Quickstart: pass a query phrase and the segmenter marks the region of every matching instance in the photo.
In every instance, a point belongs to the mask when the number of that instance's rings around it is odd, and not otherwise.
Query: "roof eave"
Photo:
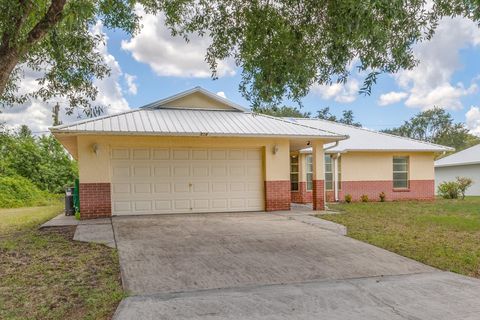
[[[323,139],[331,141],[343,140],[348,137],[342,136],[318,135],[305,135],[297,134],[293,135],[279,134],[249,134],[227,133],[190,132],[184,133],[175,133],[143,132],[124,132],[102,131],[88,131],[80,130],[82,131],[70,130],[55,130],[50,127],[51,134],[79,135],[108,135],[129,136],[133,135],[150,136],[166,136],[170,137],[174,136],[203,137],[256,137],[263,138],[267,137],[282,138],[292,138],[315,139]]]
[[[435,164],[434,166],[435,168],[446,167],[460,166],[469,165],[473,165],[480,164],[480,161],[474,161],[470,162],[457,163],[445,164]]]

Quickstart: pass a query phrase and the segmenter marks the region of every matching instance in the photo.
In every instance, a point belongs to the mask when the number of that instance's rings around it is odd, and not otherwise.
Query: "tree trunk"
[[[0,52],[0,97],[4,95],[8,81],[15,67],[19,61],[19,53],[14,50],[8,50],[5,52]]]

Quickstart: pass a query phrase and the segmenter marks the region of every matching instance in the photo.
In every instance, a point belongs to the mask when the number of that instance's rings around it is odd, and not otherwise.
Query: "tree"
[[[317,118],[330,121],[341,123],[358,127],[362,127],[361,123],[357,122],[354,121],[354,115],[352,110],[343,110],[342,113],[342,117],[338,118],[330,112],[330,107],[326,107],[317,111]]]
[[[391,129],[384,129],[383,132],[411,138],[448,146],[455,148],[457,152],[480,142],[480,139],[470,134],[463,123],[454,123],[452,116],[443,109],[436,107],[432,109],[424,111],[417,114],[399,127]]]
[[[466,10],[459,4],[454,7],[442,0],[435,0],[441,4],[426,8],[424,1],[402,1],[341,0],[328,2],[307,0],[253,0],[167,0],[36,0],[0,0],[0,102],[5,105],[23,101],[33,96],[47,100],[53,97],[64,97],[69,102],[66,108],[69,113],[78,106],[88,115],[97,114],[99,109],[90,105],[97,93],[92,80],[107,76],[110,71],[95,48],[103,41],[102,37],[91,33],[90,28],[100,19],[106,28],[118,28],[131,35],[139,30],[139,19],[135,10],[136,5],[142,5],[147,13],[163,13],[167,24],[174,34],[188,39],[192,34],[207,35],[212,39],[205,56],[215,78],[218,61],[231,57],[242,70],[242,80],[240,86],[242,93],[254,106],[277,105],[285,98],[300,102],[314,84],[345,83],[350,75],[352,62],[359,71],[368,72],[361,91],[369,94],[378,74],[413,68],[416,64],[411,47],[414,43],[430,38],[441,14],[450,14],[452,10]],[[39,81],[41,88],[33,93],[17,96],[16,91],[24,66],[43,73]]]
[[[106,27],[113,29],[118,28],[129,34],[134,34],[139,28],[139,18],[135,13],[134,7],[138,3],[142,4],[147,12],[157,12],[159,4],[155,1],[143,0],[132,0],[128,1],[114,0],[0,0],[0,104],[5,105],[24,102],[33,97],[47,100],[53,97],[62,97],[68,99],[67,112],[71,113],[76,108],[80,108],[88,115],[95,115],[101,113],[101,108],[91,104],[98,91],[93,85],[93,80],[103,78],[109,74],[109,69],[96,47],[105,40],[100,35],[92,33],[91,28],[100,19]],[[40,74],[38,82],[41,88],[32,92],[18,93],[18,85],[26,69]]]
[[[253,108],[253,111],[259,113],[279,117],[303,118],[310,118],[311,114],[310,112],[302,112],[299,108],[293,107],[284,106],[280,107],[275,106],[271,107],[259,107]]]

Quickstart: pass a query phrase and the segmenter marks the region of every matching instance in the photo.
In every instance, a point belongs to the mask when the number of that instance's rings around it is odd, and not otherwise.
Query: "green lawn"
[[[118,304],[124,295],[121,286],[117,251],[101,245],[82,243],[72,241],[74,227],[58,228],[41,231],[37,230],[38,225],[58,214],[61,210],[61,203],[50,206],[29,208],[0,209],[0,319],[110,319]]]
[[[464,200],[447,200],[439,199],[434,202],[399,202],[336,204],[330,205],[332,210],[342,212],[341,214],[320,215],[321,218],[342,224],[347,226],[349,236],[375,245],[438,268],[475,277],[480,278],[480,197],[468,197]]]

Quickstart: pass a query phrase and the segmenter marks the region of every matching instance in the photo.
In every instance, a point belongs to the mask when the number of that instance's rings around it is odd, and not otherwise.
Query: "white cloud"
[[[384,106],[392,104],[399,102],[407,97],[409,95],[405,92],[397,92],[394,91],[387,93],[380,96],[378,103],[380,106]]]
[[[358,80],[351,78],[346,84],[336,83],[329,85],[315,85],[311,88],[313,93],[319,95],[322,99],[329,100],[333,99],[337,102],[342,103],[350,103],[356,100],[360,87]]]
[[[128,89],[128,93],[135,95],[137,94],[138,90],[137,86],[135,82],[137,78],[136,76],[125,73],[124,76],[125,80],[127,84]]]
[[[111,69],[111,73],[110,77],[102,79],[95,79],[94,84],[98,89],[97,99],[92,104],[104,106],[105,113],[108,114],[129,110],[129,104],[123,96],[120,84],[122,73],[121,69],[115,57],[108,52],[107,43],[108,39],[103,32],[103,27],[101,23],[97,23],[92,29],[92,33],[97,34],[103,34],[105,37],[105,44],[100,45],[97,49],[102,55],[105,62]],[[48,132],[48,127],[52,125],[52,107],[58,102],[61,107],[66,103],[65,99],[53,99],[48,102],[36,99],[32,99],[21,105],[15,105],[9,108],[1,110],[0,118],[0,122],[5,121],[8,127],[13,128],[17,128],[21,125],[25,124],[29,126],[34,133],[42,134]],[[42,77],[42,73],[23,68],[24,76],[19,85],[19,93],[28,93],[37,90],[39,86],[36,79]],[[59,118],[65,123],[75,121],[83,114],[78,114],[66,115],[63,107]]]
[[[227,98],[225,92],[221,91],[217,92],[216,94],[221,97],[226,99]]]
[[[164,23],[164,16],[147,14],[139,7],[137,7],[138,12],[142,19],[143,28],[138,34],[129,40],[123,40],[121,44],[122,49],[130,52],[135,60],[147,64],[160,76],[188,77],[199,78],[206,78],[210,77],[212,73],[208,65],[205,61],[205,56],[207,48],[211,42],[208,36],[201,37],[194,35],[190,36],[188,44],[182,37],[173,37],[171,33]],[[217,76],[221,77],[226,76],[230,76],[235,74],[235,66],[232,60],[218,62],[217,71]]]
[[[414,47],[414,53],[420,62],[418,66],[411,70],[405,70],[393,75],[397,83],[404,91],[408,92],[408,97],[406,97],[405,105],[409,107],[427,109],[436,106],[448,109],[462,109],[461,98],[476,92],[477,87],[474,83],[465,85],[463,83],[451,84],[451,79],[454,73],[462,67],[459,57],[459,50],[480,44],[480,31],[477,25],[470,20],[459,17],[455,18],[445,18],[441,20],[434,36],[431,41],[423,42]]]
[[[469,111],[466,114],[466,125],[469,130],[473,134],[480,136],[480,108],[475,106],[471,106]]]

